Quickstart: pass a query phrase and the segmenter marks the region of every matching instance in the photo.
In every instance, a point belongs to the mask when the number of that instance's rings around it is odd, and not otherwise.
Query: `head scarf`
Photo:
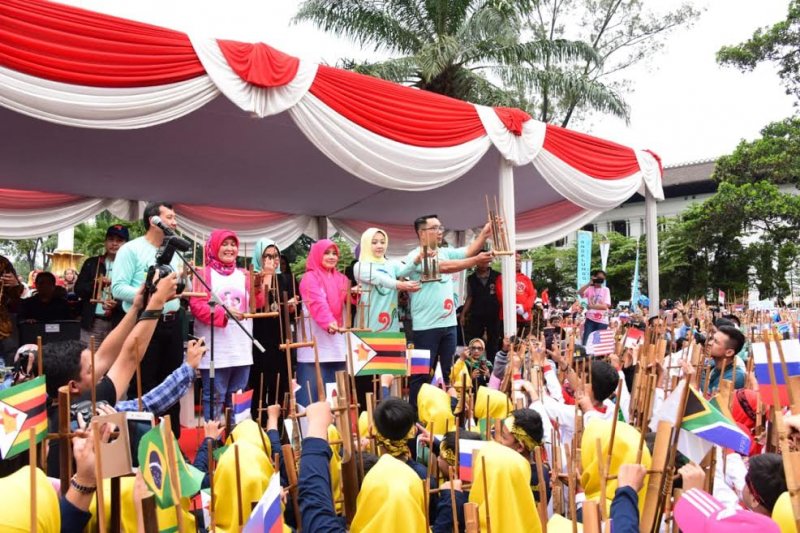
[[[474,481],[469,497],[469,502],[478,504],[481,530],[483,532],[487,531],[486,520],[486,501],[488,501],[489,515],[493,531],[517,531],[531,533],[540,533],[541,526],[530,484],[531,480],[531,465],[524,457],[515,451],[496,442],[489,442],[480,449],[476,464],[473,468],[473,477]],[[484,492],[483,478],[485,474],[488,494]],[[485,461],[486,469],[482,468]]]
[[[794,516],[789,492],[783,492],[775,503],[771,516],[774,522],[777,523],[780,529],[781,533],[798,533]]]
[[[443,434],[448,430],[454,430],[456,426],[455,418],[452,412],[450,396],[446,392],[439,388],[426,383],[420,388],[417,399],[418,416],[423,425],[433,424],[433,434]]]
[[[4,532],[30,532],[31,502],[34,498],[37,503],[37,519],[38,531],[44,533],[58,533],[61,529],[61,520],[58,497],[54,488],[42,470],[36,469],[36,494],[31,494],[30,472],[28,467],[18,470],[10,475],[0,479],[0,492],[3,496],[3,511],[0,515],[0,529]]]
[[[479,419],[487,418],[487,400],[488,402],[488,417],[495,419],[503,419],[507,418],[513,409],[513,405],[506,394],[500,391],[481,386],[478,389],[474,405],[475,411],[475,417]]]
[[[245,420],[236,425],[227,441],[227,445],[236,442],[246,442],[263,451],[268,459],[272,459],[271,447],[269,438],[254,420]]]
[[[369,228],[362,234],[359,249],[358,261],[362,262],[383,263],[386,261],[385,256],[380,258],[375,256],[372,251],[372,240],[377,233],[383,234],[386,240],[386,246],[388,249],[388,236],[386,232],[378,228]]]
[[[218,273],[226,276],[232,274],[236,269],[236,262],[228,264],[222,262],[219,258],[219,250],[223,242],[229,238],[233,238],[238,248],[239,242],[238,236],[232,230],[218,229],[211,232],[205,247],[205,264]]]
[[[611,429],[613,421],[593,419],[585,427],[581,443],[581,455],[582,471],[581,484],[584,488],[587,499],[599,500],[600,496],[601,481],[599,468],[602,460],[602,467],[606,468]],[[607,475],[616,475],[621,465],[636,463],[640,434],[633,426],[618,421],[613,445],[610,469]],[[606,498],[605,505],[609,506],[614,497],[617,487],[617,480],[609,480],[606,484]],[[639,513],[643,511],[645,500],[645,493],[649,478],[645,477],[642,489],[639,493]],[[644,445],[641,463],[645,468],[650,469],[651,463],[651,456],[648,448]],[[596,439],[601,439],[602,457],[597,457]]]
[[[404,533],[408,531],[425,531],[425,517],[423,481],[403,462],[384,454],[364,478],[357,500],[357,511],[349,531],[356,533]]]
[[[340,273],[336,269],[330,270],[326,269],[322,263],[325,252],[333,246],[339,254],[339,248],[334,242],[328,239],[323,239],[313,244],[308,255],[306,263],[306,276],[315,276],[319,283],[324,288],[329,307],[334,317],[341,325],[343,306],[346,295],[346,290],[350,286],[350,282],[347,277]]]
[[[266,490],[273,472],[272,463],[268,460],[261,447],[257,447],[247,442],[236,442],[220,456],[218,464],[214,474],[214,490],[217,495],[226,495],[215,499],[215,508],[216,530],[220,533],[236,532],[240,531],[239,522],[239,512],[243,518],[242,523],[246,522],[251,513],[252,503],[258,501]],[[241,493],[241,507],[238,511],[236,454],[238,448],[239,462],[239,477]]]
[[[261,238],[256,242],[252,258],[253,271],[257,273],[262,271],[262,259],[264,251],[271,246],[276,248],[280,256],[280,251],[276,242],[268,238]],[[278,265],[275,271],[276,274],[281,274],[280,261],[278,261]]]
[[[135,478],[129,476],[120,478],[121,528],[122,533],[138,533],[137,513],[134,502],[134,490]],[[163,509],[156,505],[156,515],[159,526],[162,530],[177,530],[177,519],[175,508],[171,507]],[[104,502],[106,529],[111,531],[111,486],[110,479],[103,480]],[[185,529],[192,531],[196,529],[194,514],[190,513],[190,498],[181,498],[181,507]],[[88,533],[98,530],[97,517],[96,498],[92,498],[89,511],[92,516],[84,531]]]

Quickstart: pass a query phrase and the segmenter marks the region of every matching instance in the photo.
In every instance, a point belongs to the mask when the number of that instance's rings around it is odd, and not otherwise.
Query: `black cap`
[[[112,236],[115,236],[120,238],[127,242],[129,239],[129,234],[128,229],[126,226],[119,224],[110,226],[107,230],[106,235],[106,239]]]

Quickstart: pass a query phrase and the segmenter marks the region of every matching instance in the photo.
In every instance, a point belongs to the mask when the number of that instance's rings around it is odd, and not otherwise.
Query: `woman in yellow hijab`
[[[531,467],[527,460],[517,452],[499,443],[489,442],[479,450],[476,463],[473,467],[473,483],[469,498],[469,502],[478,504],[481,529],[482,533],[488,531],[487,522],[487,508],[492,531],[523,533],[541,533],[541,525],[534,498],[530,487]],[[487,491],[484,491],[484,475],[486,479]]]
[[[256,447],[248,442],[243,441],[235,443],[220,456],[214,475],[213,484],[216,497],[214,510],[217,533],[239,532],[251,513],[253,503],[258,501],[266,490],[273,472],[273,467],[260,445]],[[238,501],[237,478],[241,494],[241,501]],[[239,467],[237,475],[236,460],[237,450]]]
[[[376,464],[365,477],[357,499],[357,512],[349,530],[354,533],[401,533],[426,531],[425,502],[423,482],[405,463],[386,454]]]
[[[587,500],[599,500],[601,488],[600,468],[602,460],[602,468],[606,469],[612,422],[608,420],[592,419],[585,427],[581,443],[581,463],[582,469],[581,484],[584,490]],[[620,467],[624,464],[636,464],[640,437],[640,432],[633,427],[623,422],[617,422],[611,458],[611,463],[606,476],[617,476]],[[606,485],[605,504],[608,507],[614,498],[617,487],[617,479],[607,481]],[[640,463],[648,470],[651,466],[651,456],[647,446],[644,446]],[[648,482],[647,476],[643,482],[643,487],[639,493],[639,513],[641,514],[645,500],[645,493]],[[601,442],[602,457],[598,457],[597,450],[597,442],[598,438]]]
[[[406,267],[401,263],[385,259],[385,255],[388,245],[388,234],[379,228],[368,228],[361,236],[359,260],[354,266],[354,275],[362,290],[362,301],[365,305],[360,307],[366,315],[364,319],[365,327],[374,332],[400,332],[400,326],[397,310],[397,291],[415,292],[421,288],[418,281],[401,281],[397,279],[410,273],[414,266]]]

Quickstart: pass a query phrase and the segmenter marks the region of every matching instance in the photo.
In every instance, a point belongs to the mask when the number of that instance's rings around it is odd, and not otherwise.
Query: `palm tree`
[[[560,38],[524,40],[526,20],[536,0],[305,0],[295,17],[295,21],[309,21],[326,31],[346,36],[362,46],[370,46],[396,56],[384,61],[360,63],[349,59],[342,60],[340,66],[362,73],[484,105],[519,107],[544,120],[548,120],[549,101],[578,93],[588,95],[582,100],[586,105],[627,118],[627,107],[615,93],[560,66],[572,62],[596,62],[600,59],[590,44]],[[543,102],[538,93],[545,90],[548,96]]]

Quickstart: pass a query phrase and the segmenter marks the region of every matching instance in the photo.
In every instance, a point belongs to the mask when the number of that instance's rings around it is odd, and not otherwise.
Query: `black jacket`
[[[90,257],[84,262],[76,282],[75,291],[81,301],[81,328],[86,329],[91,328],[95,315],[96,303],[90,303],[94,297],[95,277],[106,276],[105,255]],[[125,315],[120,302],[112,312],[111,317],[113,326],[118,324]]]

